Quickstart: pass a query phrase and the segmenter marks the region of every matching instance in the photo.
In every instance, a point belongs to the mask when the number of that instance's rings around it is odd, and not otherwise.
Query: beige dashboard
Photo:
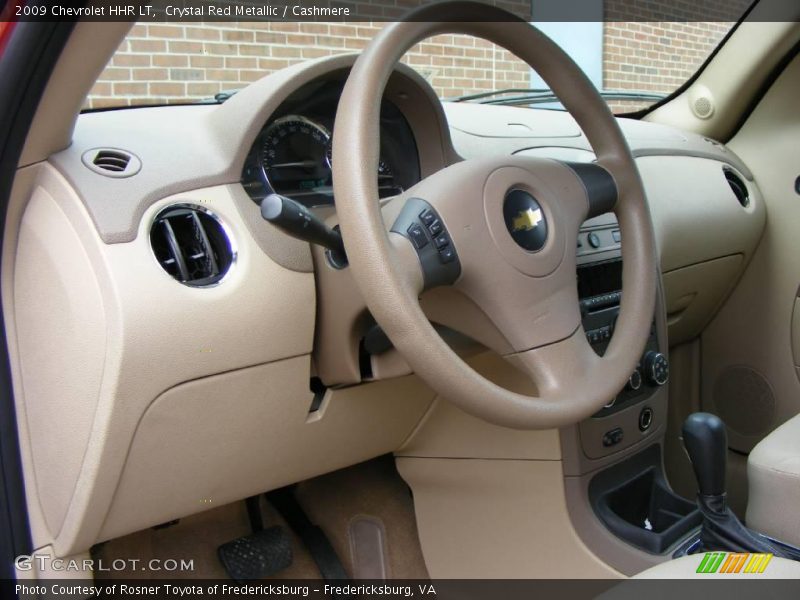
[[[95,543],[390,452],[408,444],[435,398],[393,352],[372,366],[373,381],[361,382],[358,348],[368,316],[346,270],[334,271],[320,254],[265,223],[239,182],[244,159],[263,124],[292,91],[314,79],[334,76],[353,64],[350,56],[315,61],[281,71],[252,85],[223,104],[90,113],[79,117],[71,146],[42,162],[20,169],[15,183],[2,268],[3,290],[26,483],[35,547],[52,544],[59,556],[84,551]],[[746,166],[727,148],[704,138],[653,124],[621,120],[644,180],[657,232],[671,343],[697,336],[731,288],[754,252],[765,222],[764,204]],[[525,153],[574,161],[592,161],[591,150],[568,114],[551,111],[439,103],[428,85],[411,70],[400,66],[388,83],[386,95],[402,112],[415,135],[422,177],[455,161],[492,153]],[[212,288],[187,288],[166,275],[153,257],[148,232],[159,210],[177,203],[196,205],[213,212],[226,224],[237,247],[236,261],[224,281]],[[108,178],[87,169],[80,159],[88,149],[123,148],[141,160],[141,171],[128,178]],[[750,195],[747,206],[740,205],[727,183],[723,166],[737,173]],[[328,386],[317,407],[308,381],[315,374]],[[541,452],[558,459],[551,431]],[[465,353],[477,352],[476,346],[463,345]]]

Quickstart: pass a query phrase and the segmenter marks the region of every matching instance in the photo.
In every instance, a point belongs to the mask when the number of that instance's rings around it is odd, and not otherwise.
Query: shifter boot
[[[708,551],[721,550],[733,552],[770,553],[776,556],[787,558],[796,558],[785,553],[779,548],[773,545],[765,538],[746,528],[727,506],[725,494],[710,496],[698,494],[697,500],[698,506],[703,516],[703,521],[700,537],[703,549]]]

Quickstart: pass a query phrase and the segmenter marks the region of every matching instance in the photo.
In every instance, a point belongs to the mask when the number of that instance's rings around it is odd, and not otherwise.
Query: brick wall
[[[608,90],[636,90],[668,94],[676,89],[695,73],[735,23],[731,20],[743,15],[753,0],[675,0],[666,4],[663,0],[604,0],[603,67],[603,87]],[[633,102],[613,102],[611,107],[617,111],[632,110],[645,106],[649,103]],[[698,23],[697,14],[714,21]],[[631,22],[632,16],[639,16],[638,22]]]
[[[733,23],[717,22],[684,23],[674,22],[609,22],[604,26],[603,41],[604,56],[603,65],[603,79],[605,90],[633,90],[669,94],[694,74],[729,30]],[[618,101],[611,103],[615,111],[633,110],[647,106],[648,102]]]
[[[220,91],[239,88],[269,73],[306,59],[360,51],[384,24],[380,23],[218,23],[136,24],[96,83],[85,103],[86,108],[152,103],[176,103],[208,98]],[[730,27],[731,23],[640,23],[608,22],[604,29],[604,88],[615,90],[637,89],[668,93],[685,81],[700,65]],[[465,36],[443,35],[429,39],[412,49],[403,60],[423,74],[442,98],[494,89],[529,86],[529,68],[516,57],[486,41]],[[621,103],[616,108],[636,108],[631,103]]]
[[[175,103],[207,98],[222,90],[239,88],[269,73],[303,60],[362,50],[384,23],[245,23],[216,23],[135,25],[90,93],[85,106],[91,108],[148,103]],[[503,87],[524,87],[528,85],[528,69],[518,58],[486,41],[464,36],[440,35],[419,44],[408,53],[404,61],[422,73],[443,97],[458,95]]]

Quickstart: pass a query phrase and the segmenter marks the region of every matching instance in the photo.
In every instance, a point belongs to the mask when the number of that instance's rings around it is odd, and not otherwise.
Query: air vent
[[[236,255],[232,240],[224,225],[217,216],[205,209],[194,205],[175,205],[159,213],[153,223],[150,234],[150,241],[155,257],[163,269],[176,280],[186,285],[194,287],[206,287],[219,283],[228,272],[235,261]]]
[[[85,152],[82,156],[82,161],[84,165],[96,173],[107,177],[120,178],[129,177],[138,173],[141,168],[141,161],[133,154],[127,151],[115,148],[95,148]]]
[[[740,176],[732,169],[727,167],[723,167],[723,172],[728,183],[736,198],[742,207],[746,207],[749,206],[750,201],[748,189]]]
[[[98,152],[92,162],[96,166],[101,169],[114,172],[123,172],[126,170],[131,159],[131,156],[122,152],[109,150]]]

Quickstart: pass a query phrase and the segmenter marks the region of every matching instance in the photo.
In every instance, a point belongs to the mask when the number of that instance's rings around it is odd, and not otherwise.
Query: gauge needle
[[[317,166],[319,162],[312,160],[307,160],[303,161],[287,162],[280,163],[276,163],[268,166],[267,168],[271,169],[282,168],[294,168],[299,167],[312,168]]]

